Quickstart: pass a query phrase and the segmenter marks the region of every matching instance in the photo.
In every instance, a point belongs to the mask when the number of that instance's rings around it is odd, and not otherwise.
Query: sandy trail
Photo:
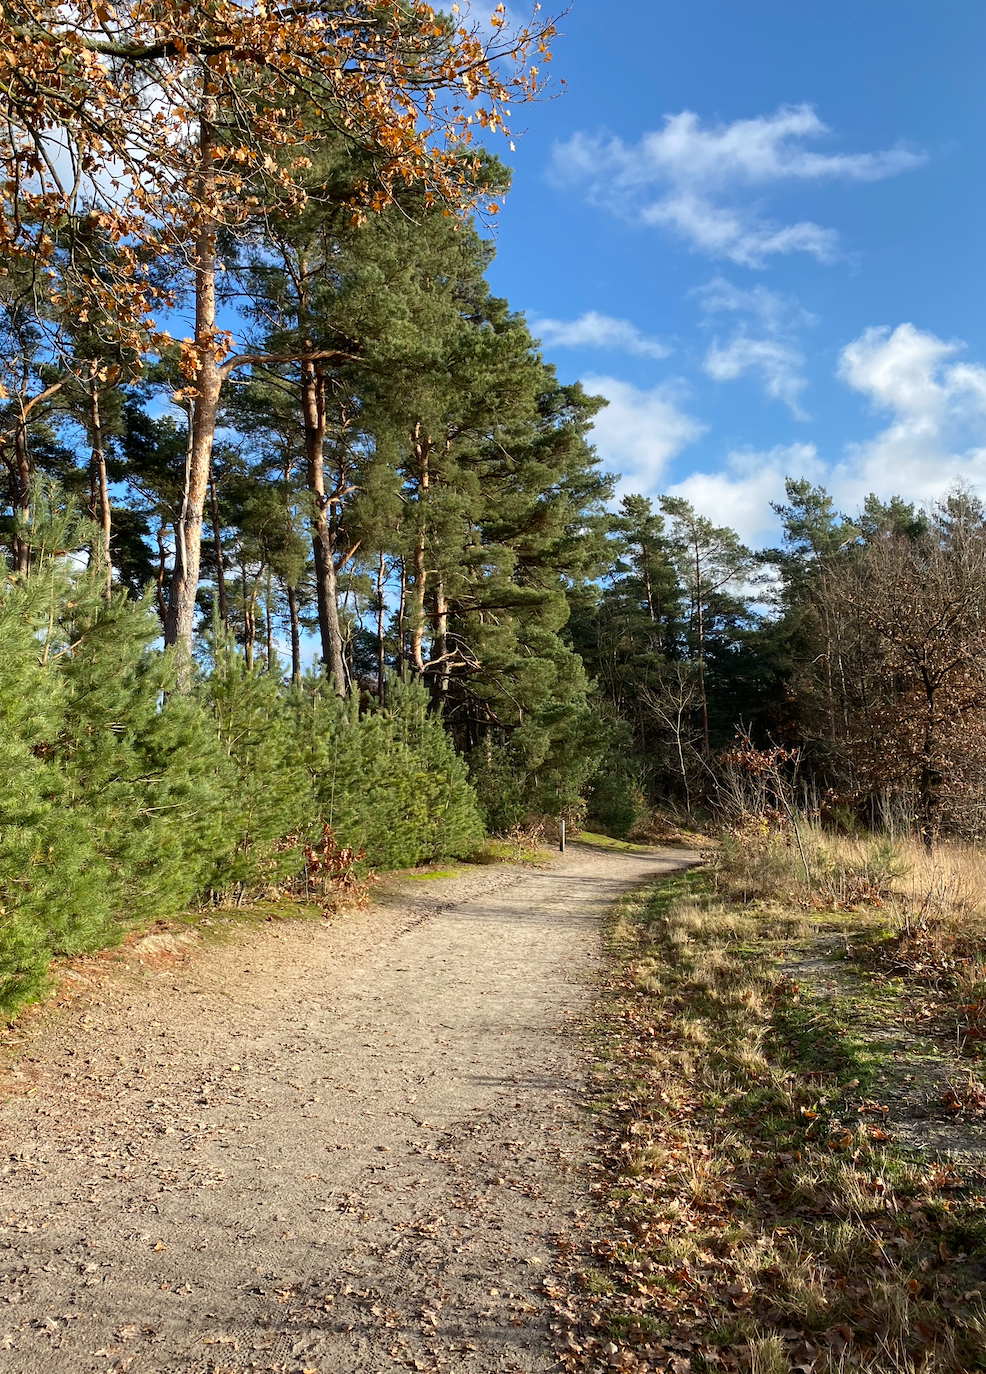
[[[237,1374],[253,1371],[383,1374],[394,1369],[540,1372],[553,1366],[545,1331],[549,1298],[541,1290],[559,1236],[571,1230],[585,1204],[577,1108],[584,1094],[586,1066],[570,1027],[587,1005],[601,913],[620,893],[693,857],[680,851],[624,856],[574,847],[554,867],[540,871],[484,869],[442,882],[404,883],[390,902],[326,928],[308,923],[277,924],[226,946],[188,950],[163,962],[151,939],[102,986],[80,984],[72,1009],[33,1037],[8,1075],[11,1093],[0,1112],[0,1369],[22,1374],[100,1371]]]

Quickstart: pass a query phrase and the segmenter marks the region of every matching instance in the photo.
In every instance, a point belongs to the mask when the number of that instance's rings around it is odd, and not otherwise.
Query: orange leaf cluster
[[[303,182],[312,161],[297,150],[326,131],[371,155],[375,173],[353,192],[353,216],[381,210],[401,186],[420,185],[429,200],[460,210],[478,194],[462,167],[462,150],[472,139],[472,125],[506,133],[509,104],[534,98],[542,83],[528,55],[543,52],[555,29],[547,20],[510,34],[504,32],[503,6],[494,14],[493,38],[449,21],[421,0],[390,0],[349,4],[334,0],[219,0],[206,5],[138,0],[116,6],[97,0],[61,8],[45,0],[4,0],[0,7],[0,89],[7,117],[0,135],[0,264],[27,264],[49,274],[63,300],[111,317],[118,334],[138,350],[145,345],[162,292],[151,284],[149,265],[162,252],[182,254],[203,224],[234,225],[264,210],[296,212],[312,192]],[[93,260],[85,237],[93,228],[119,248],[111,266]]]

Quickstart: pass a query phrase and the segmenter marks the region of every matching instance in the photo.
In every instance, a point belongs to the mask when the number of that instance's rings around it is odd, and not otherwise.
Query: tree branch
[[[246,365],[270,365],[308,360],[327,361],[337,364],[347,361],[355,361],[359,355],[335,350],[316,350],[314,351],[299,351],[280,354],[261,353],[237,355],[223,363],[219,370],[222,380],[227,379],[235,369]]]

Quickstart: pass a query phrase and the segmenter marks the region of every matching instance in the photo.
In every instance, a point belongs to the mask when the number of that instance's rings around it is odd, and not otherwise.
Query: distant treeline
[[[676,498],[660,500],[660,514],[643,498],[627,497],[615,526],[626,553],[587,606],[573,613],[571,635],[625,737],[627,746],[605,764],[590,803],[617,824],[632,825],[634,782],[639,803],[676,797],[690,809],[725,806],[718,761],[738,732],[750,745],[790,752],[788,771],[802,805],[829,825],[919,832],[929,845],[946,832],[980,838],[986,830],[986,511],[977,496],[959,489],[927,511],[896,497],[884,502],[871,495],[854,516],[838,513],[823,488],[789,478],[786,503],[773,505],[784,531],[780,547],[754,551]]]

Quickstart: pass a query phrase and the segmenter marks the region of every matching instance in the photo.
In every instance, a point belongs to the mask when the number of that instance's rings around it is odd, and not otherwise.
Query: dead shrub
[[[693,818],[687,825],[668,812],[653,808],[643,817],[637,820],[627,834],[627,839],[632,843],[655,845],[700,845],[707,842],[708,837],[696,831]]]
[[[306,845],[303,850],[305,862],[303,880],[306,899],[318,901],[326,915],[334,914],[344,907],[365,907],[370,901],[369,884],[376,880],[372,871],[362,873],[360,867],[365,859],[365,850],[339,844],[333,830],[327,823],[323,823],[320,841],[315,845]]]

